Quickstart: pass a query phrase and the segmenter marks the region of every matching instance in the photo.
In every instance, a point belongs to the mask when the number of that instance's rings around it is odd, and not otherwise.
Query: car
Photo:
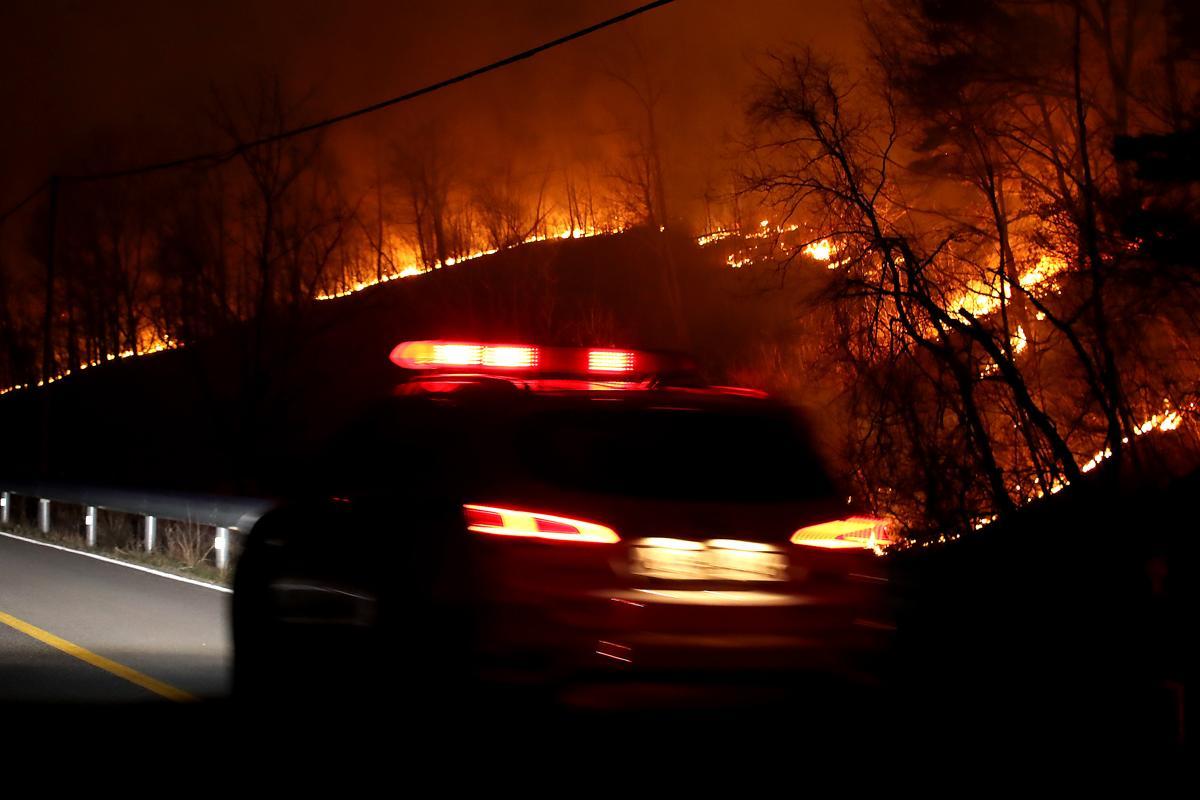
[[[233,600],[235,694],[250,698],[346,691],[408,679],[462,681],[475,685],[558,685],[575,679],[672,680],[682,676],[788,676],[804,670],[847,674],[886,650],[892,630],[885,551],[891,540],[888,522],[861,513],[824,467],[797,411],[757,390],[706,384],[686,357],[657,351],[444,341],[401,342],[390,357],[403,371],[393,394],[354,421],[315,458],[302,487],[250,531],[236,569]]]

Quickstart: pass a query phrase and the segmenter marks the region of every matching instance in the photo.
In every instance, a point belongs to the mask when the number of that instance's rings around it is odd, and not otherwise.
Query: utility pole
[[[47,386],[54,373],[54,351],[52,334],[54,306],[55,268],[55,256],[59,177],[55,175],[49,179],[49,198],[46,255],[46,279],[43,333],[43,347],[42,376],[43,384]]]
[[[43,332],[42,383],[40,410],[38,467],[41,475],[48,476],[50,471],[50,456],[51,438],[50,434],[51,416],[49,383],[54,374],[55,366],[53,336],[54,293],[55,285],[55,257],[58,199],[60,180],[56,174],[49,178],[49,197],[46,252],[46,281]]]

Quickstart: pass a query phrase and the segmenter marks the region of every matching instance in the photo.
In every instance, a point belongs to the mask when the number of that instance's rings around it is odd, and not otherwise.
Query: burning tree
[[[1193,346],[1197,294],[1144,252],[1144,242],[1127,235],[1127,223],[1147,191],[1111,153],[1114,137],[1169,128],[1156,95],[1135,92],[1168,66],[1147,56],[1162,44],[1163,22],[1134,4],[1020,3],[953,4],[892,2],[873,7],[867,18],[875,41],[875,63],[868,80],[853,87],[846,71],[810,52],[774,58],[750,111],[757,130],[745,183],[788,219],[801,219],[835,241],[840,260],[822,297],[831,309],[831,350],[845,371],[851,463],[864,465],[863,484],[892,490],[882,501],[909,517],[941,525],[963,525],[1057,490],[1108,457],[1119,461],[1133,437],[1166,419],[1161,412],[1191,405],[1199,376],[1191,359],[1169,358]]]

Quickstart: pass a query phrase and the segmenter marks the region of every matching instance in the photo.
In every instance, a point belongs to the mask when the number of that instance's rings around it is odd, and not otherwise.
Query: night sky
[[[634,0],[583,0],[578,2],[450,0],[434,3],[363,0],[345,3],[279,0],[162,3],[127,0],[100,3],[20,0],[0,6],[0,69],[6,77],[0,84],[5,123],[0,129],[0,203],[10,204],[52,171],[84,171],[149,161],[228,143],[215,138],[210,121],[214,97],[246,92],[277,74],[293,97],[309,96],[294,114],[298,123],[380,100],[528,47],[632,8]],[[744,92],[764,51],[807,43],[846,55],[854,52],[857,6],[836,0],[760,0],[738,4],[716,0],[683,0],[633,21],[490,76],[344,126],[330,136],[338,160],[348,173],[374,169],[375,156],[410,127],[434,120],[455,149],[470,152],[471,169],[487,171],[503,163],[519,171],[538,171],[563,162],[598,164],[616,149],[637,110],[631,95],[607,73],[631,74],[639,51],[665,91],[661,105],[670,181],[681,204],[696,203],[711,186],[711,165],[741,125]]]

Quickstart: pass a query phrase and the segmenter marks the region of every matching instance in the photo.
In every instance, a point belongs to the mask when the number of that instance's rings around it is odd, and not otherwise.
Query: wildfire
[[[21,390],[39,387],[60,381],[75,373],[109,362],[148,355],[181,347],[182,343],[149,327],[139,329],[137,347],[106,355],[103,359],[94,359],[64,370],[46,380],[0,388],[0,396]],[[382,283],[425,274],[427,270],[417,263],[414,255],[412,262],[392,273],[355,282],[341,291],[319,293],[315,299],[328,300],[346,296]],[[531,235],[514,247],[556,239],[564,240],[588,238],[619,233],[625,230],[624,226],[608,228],[583,228],[575,226]],[[447,258],[439,267],[449,267],[497,253],[499,249],[493,248],[473,252],[463,256]]]
[[[68,368],[52,376],[47,380],[40,380],[35,383],[19,384],[0,389],[0,396],[14,392],[56,383],[76,373],[110,362],[149,355],[181,347],[182,343],[168,336],[160,335],[150,327],[141,327],[138,332],[138,346],[136,350],[131,348],[117,353],[109,353],[105,357],[86,361],[73,368]]]
[[[1169,403],[1165,403],[1167,407],[1161,412],[1152,415],[1134,428],[1134,436],[1140,436],[1155,431],[1169,432],[1178,429],[1183,423],[1183,415],[1180,411],[1170,408]],[[1080,472],[1089,473],[1095,469],[1104,461],[1112,456],[1112,449],[1107,447],[1096,452],[1085,462],[1080,467]],[[1049,486],[1048,492],[1055,495],[1070,483],[1065,479],[1059,479]],[[1043,497],[1046,493],[1039,489],[1033,493],[1032,499]],[[1130,438],[1124,437],[1121,442],[1128,443]]]
[[[702,235],[697,238],[697,244],[702,247],[706,246],[711,243],[723,240],[738,235],[737,230],[719,228],[718,229]]]
[[[1010,345],[1014,354],[1023,352],[1028,347],[1028,339],[1023,327],[1020,324],[1010,339]]]
[[[736,237],[749,244],[751,240],[770,240],[770,248],[788,248],[781,238],[800,229],[799,224],[773,225],[769,220],[763,219],[751,231],[744,233],[739,229],[722,227],[698,236],[696,240],[698,246],[704,247],[717,242]],[[830,261],[837,249],[829,239],[807,244],[800,251],[817,261],[828,262],[831,270],[841,263]],[[730,268],[739,269],[750,265],[762,257],[759,253],[762,245],[752,244],[726,256],[726,263]]]
[[[816,261],[827,262],[831,260],[833,253],[833,245],[827,238],[822,240],[808,244],[801,250],[804,254]]]
[[[322,301],[344,297],[386,282],[423,275],[428,271],[417,259],[413,253],[408,264],[394,272],[357,281],[338,291],[318,293],[315,300]],[[626,226],[607,228],[589,227],[585,228],[577,227],[564,227],[551,232],[545,232],[532,235],[512,247],[553,240],[581,239],[616,234],[624,231]],[[444,263],[438,262],[432,269],[450,267],[500,252],[498,248],[478,250],[462,256],[454,257],[447,257]]]
[[[1161,412],[1151,415],[1134,428],[1134,436],[1141,436],[1154,431],[1170,432],[1179,428],[1184,420],[1183,413],[1170,407],[1168,402],[1164,401],[1167,407]],[[1069,485],[1069,481],[1064,478],[1058,478],[1044,490],[1039,488],[1023,499],[1022,505],[1050,494],[1057,494]],[[964,535],[960,532],[939,534],[935,537],[919,540],[911,540],[907,547],[917,546],[925,547],[961,539]],[[1105,448],[1096,453],[1079,468],[1084,473],[1091,472],[1112,455],[1111,448]],[[971,524],[972,531],[980,531],[992,524],[999,518],[994,514],[975,519]],[[1187,408],[1188,412],[1195,412],[1195,404],[1189,404]],[[1125,437],[1122,441],[1128,444],[1129,438]],[[1016,486],[1017,491],[1022,487]]]
[[[1003,286],[1003,296],[995,283],[990,284],[980,281],[972,281],[962,295],[948,300],[947,307],[960,314],[964,311],[975,317],[986,316],[999,308],[1002,300],[1010,299],[1012,295],[1011,286],[1005,282]],[[1068,268],[1066,260],[1054,255],[1042,254],[1039,258],[1037,264],[1021,274],[1018,278],[1018,282],[1024,289],[1031,290],[1039,286],[1041,291],[1057,292],[1061,287],[1058,282],[1053,279]]]
[[[946,308],[965,317],[968,313],[975,317],[987,316],[999,308],[1002,301],[1012,298],[1012,286],[994,279],[990,281],[977,280],[969,282],[961,293],[947,298]],[[1041,254],[1035,264],[1018,276],[1017,281],[1023,289],[1056,292],[1062,287],[1055,278],[1070,267],[1067,260],[1057,255]],[[722,227],[697,237],[697,244],[702,247],[737,236],[747,241],[755,239],[778,239],[785,234],[800,230],[797,224],[773,225],[766,219],[759,221],[753,230],[743,233],[736,228]],[[799,249],[801,253],[814,261],[825,263],[830,270],[841,267],[847,260],[836,258],[840,248],[834,239],[826,237],[808,242]],[[741,268],[757,260],[758,254],[755,246],[727,256],[726,261],[731,268]],[[1022,345],[1014,348],[1018,352],[1024,349]]]
[[[1029,289],[1044,283],[1065,270],[1068,265],[1065,259],[1052,255],[1042,254],[1034,267],[1020,276],[1019,282],[1022,287]],[[1058,287],[1056,283],[1046,287],[1056,291]]]

